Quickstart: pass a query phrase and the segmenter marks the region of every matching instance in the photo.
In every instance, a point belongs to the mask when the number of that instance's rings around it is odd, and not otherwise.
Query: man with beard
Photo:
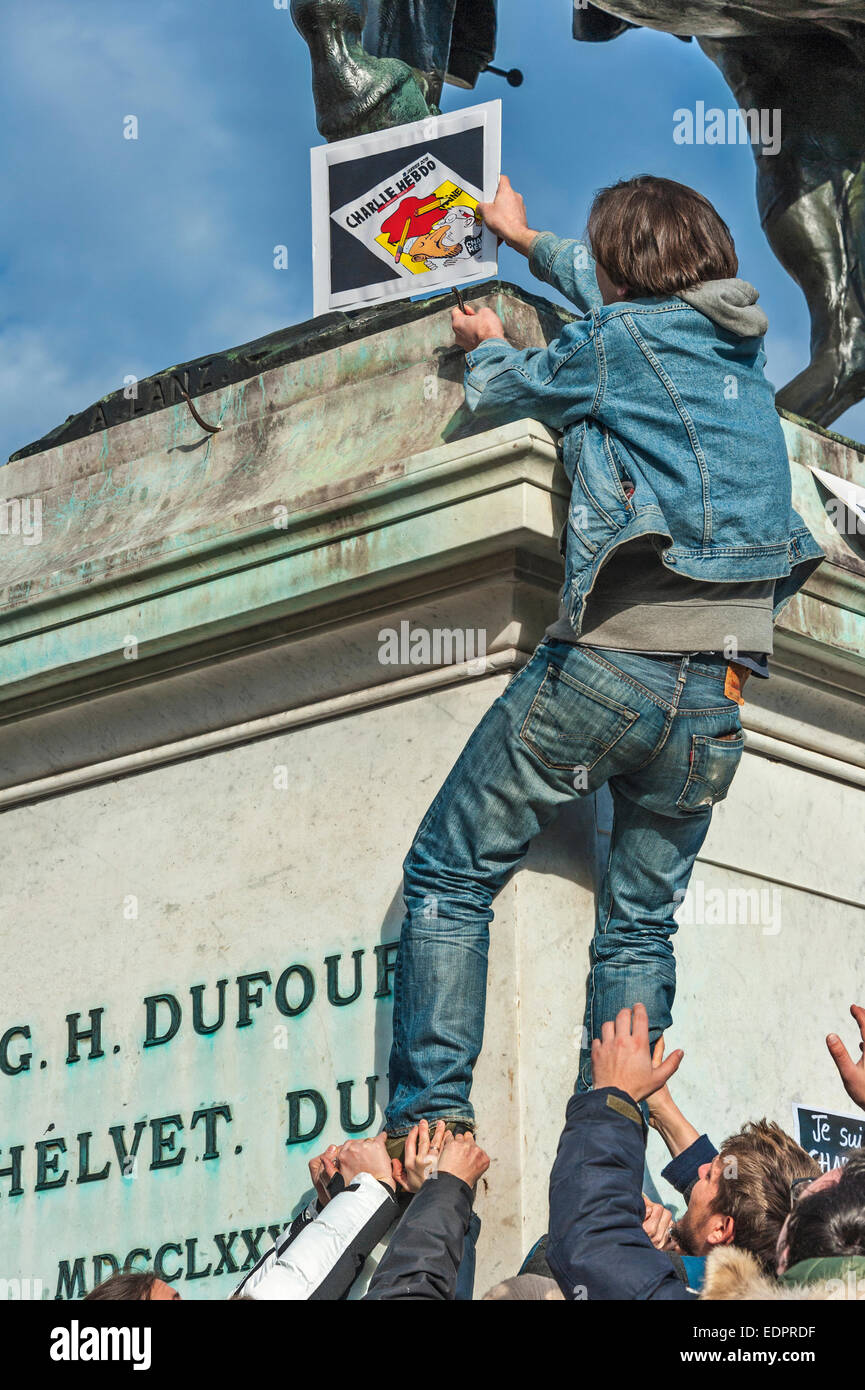
[[[604,1025],[592,1048],[593,1090],[572,1095],[550,1182],[550,1230],[546,1256],[566,1299],[687,1299],[696,1297],[701,1272],[680,1256],[706,1256],[717,1247],[733,1244],[752,1253],[764,1269],[773,1270],[776,1242],[789,1210],[791,1185],[799,1179],[819,1176],[819,1165],[779,1127],[764,1120],[749,1124],[723,1144],[720,1154],[685,1120],[666,1091],[666,1084],[683,1058],[680,1050],[664,1062],[661,1047],[650,1053],[647,1011],[640,1003]],[[651,1122],[670,1146],[673,1162],[664,1173],[687,1197],[688,1207],[659,1249],[644,1228],[647,1207],[642,1192],[646,1129],[639,1103],[650,1099]]]
[[[671,1161],[661,1174],[687,1200],[687,1211],[671,1227],[662,1248],[685,1255],[707,1255],[715,1245],[734,1243],[755,1253],[764,1267],[772,1267],[776,1239],[789,1211],[789,1187],[796,1178],[819,1176],[819,1166],[778,1125],[764,1120],[749,1123],[723,1143],[720,1155],[706,1135],[700,1135],[677,1107],[666,1085],[647,1098],[648,1123],[660,1134],[671,1154]],[[663,1059],[663,1039],[654,1050],[654,1063],[657,1067]]]

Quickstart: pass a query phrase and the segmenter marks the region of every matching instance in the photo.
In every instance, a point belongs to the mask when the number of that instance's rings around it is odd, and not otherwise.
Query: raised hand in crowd
[[[406,1137],[403,1161],[393,1159],[393,1171],[397,1184],[402,1190],[417,1193],[425,1181],[436,1173],[447,1130],[444,1121],[439,1120],[431,1134],[427,1120],[422,1120],[409,1131]]]
[[[668,1247],[670,1243],[670,1229],[673,1223],[672,1213],[662,1204],[653,1202],[643,1193],[646,1215],[641,1227],[656,1249],[662,1250]]]
[[[338,1146],[332,1144],[321,1154],[310,1159],[308,1165],[311,1180],[321,1207],[325,1206],[330,1199],[329,1185],[331,1180],[338,1170],[336,1161],[339,1151]]]
[[[373,1138],[346,1141],[339,1149],[336,1163],[347,1187],[361,1171],[368,1173],[393,1189],[396,1185],[393,1173],[391,1160],[386,1149],[387,1132],[383,1132]]]
[[[666,1083],[646,1098],[649,1115],[648,1124],[659,1133],[672,1157],[675,1157],[689,1148],[699,1139],[699,1132],[683,1114],[674,1101]],[[664,1041],[663,1036],[656,1041],[652,1058],[654,1068],[660,1068],[664,1057]]]
[[[860,1056],[858,1062],[854,1062],[841,1038],[833,1032],[826,1037],[827,1046],[839,1073],[844,1086],[851,1099],[861,1108],[865,1109],[865,1007],[854,1004],[849,1009],[860,1030]]]
[[[609,1021],[602,1023],[601,1038],[593,1040],[592,1049],[593,1088],[613,1087],[625,1092],[638,1102],[664,1087],[679,1065],[685,1054],[680,1048],[658,1066],[654,1065],[649,1043],[648,1014],[643,1004],[639,1003],[632,1008],[625,1008],[619,1012],[614,1022]]]
[[[482,1175],[486,1172],[490,1164],[490,1159],[486,1152],[479,1147],[471,1133],[455,1135],[448,1131],[445,1136],[438,1165],[438,1173],[449,1173],[462,1180],[473,1190]]]

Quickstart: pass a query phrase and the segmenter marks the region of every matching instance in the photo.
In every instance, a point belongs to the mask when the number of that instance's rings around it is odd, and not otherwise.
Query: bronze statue
[[[473,88],[479,72],[491,62],[495,51],[496,0],[349,0],[292,0],[291,17],[310,47],[318,129],[328,142],[418,119],[437,112],[443,80]]]
[[[637,25],[655,28],[688,40],[693,36],[721,70],[742,110],[781,110],[782,136],[777,154],[751,143],[757,166],[757,196],[762,223],[775,254],[804,291],[811,315],[811,364],[777,394],[778,405],[825,426],[865,396],[865,107],[862,96],[865,60],[865,0],[826,0],[818,7],[803,0],[746,0],[732,7],[721,0],[612,0],[611,4],[574,6],[574,37],[584,41],[606,41]],[[402,123],[436,112],[444,79],[470,88],[495,55],[496,0],[292,0],[293,19],[310,46],[319,130],[330,140]]]
[[[803,290],[811,316],[811,360],[807,368],[778,392],[777,405],[825,426],[865,396],[865,16],[865,0],[828,0],[818,8],[801,0],[767,0],[731,6],[720,0],[700,0],[686,7],[675,0],[602,0],[601,4],[574,9],[574,36],[588,42],[611,39],[637,24],[685,37],[693,35],[727,80],[740,109],[781,111],[781,142],[777,154],[763,153],[761,145],[751,143],[757,166],[757,198],[762,224],[774,253]]]

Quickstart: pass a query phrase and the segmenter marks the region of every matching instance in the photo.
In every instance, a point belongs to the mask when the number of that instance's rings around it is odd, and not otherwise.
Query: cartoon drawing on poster
[[[397,178],[389,180],[374,191],[369,201],[357,206],[350,203],[331,216],[343,224],[369,249],[380,253],[387,264],[402,265],[412,275],[421,275],[459,259],[473,259],[479,265],[482,252],[482,225],[476,210],[480,195],[458,183],[456,175],[427,153],[400,172]]]
[[[799,1102],[793,1102],[794,1138],[819,1164],[823,1172],[845,1165],[851,1156],[862,1152],[865,1135],[865,1114],[854,1115],[809,1105]]]
[[[315,314],[352,308],[463,284],[497,273],[497,239],[485,229],[477,210],[477,202],[494,197],[500,166],[500,102],[492,103],[312,149],[313,250]]]

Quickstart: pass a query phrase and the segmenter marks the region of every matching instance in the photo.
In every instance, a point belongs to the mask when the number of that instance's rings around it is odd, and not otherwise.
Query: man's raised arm
[[[559,237],[549,231],[536,231],[529,228],[523,197],[513,189],[507,176],[501,177],[495,200],[479,204],[479,209],[488,228],[509,246],[528,258],[532,274],[557,290],[585,315],[602,306],[603,301],[595,273],[595,261],[587,244],[580,240]]]
[[[545,348],[517,349],[506,342],[504,325],[492,309],[485,306],[476,311],[469,305],[464,313],[456,308],[452,312],[452,326],[456,340],[466,353],[465,395],[470,411],[492,415],[500,421],[532,417],[560,431],[586,417],[592,411],[601,389],[593,320],[583,318],[565,326],[560,336]]]
[[[666,1255],[656,1249],[642,1227],[645,1214],[642,1183],[646,1132],[638,1102],[665,1084],[682,1060],[678,1051],[657,1069],[653,1068],[648,1039],[648,1019],[643,1005],[621,1011],[615,1022],[603,1023],[602,1040],[594,1040],[592,1052],[594,1091],[573,1096],[568,1104],[566,1124],[551,1175],[548,1261],[566,1299],[683,1300],[691,1297]]]

